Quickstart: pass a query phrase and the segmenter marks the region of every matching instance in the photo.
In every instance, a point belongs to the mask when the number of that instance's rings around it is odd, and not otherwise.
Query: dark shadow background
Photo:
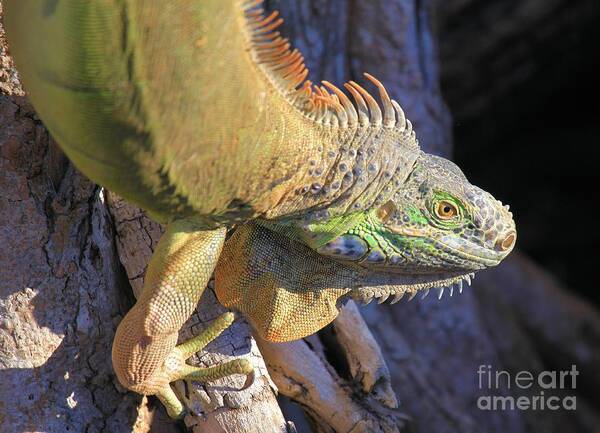
[[[439,33],[443,94],[454,118],[455,160],[473,182],[510,205],[516,219],[519,237],[518,246],[570,287],[600,305],[600,294],[595,283],[600,232],[597,228],[597,208],[594,196],[599,185],[600,137],[600,0],[511,0],[507,1],[469,0],[440,2]]]

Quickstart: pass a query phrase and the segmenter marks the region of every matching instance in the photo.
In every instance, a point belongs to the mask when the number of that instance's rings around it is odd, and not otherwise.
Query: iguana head
[[[462,290],[462,280],[469,282],[475,271],[496,265],[510,253],[516,241],[515,225],[509,208],[486,192],[471,184],[455,164],[443,158],[422,153],[404,184],[381,206],[347,216],[299,224],[297,231],[304,242],[320,254],[345,264],[365,271],[361,284],[350,293],[353,297],[368,301],[374,297],[385,298],[394,295],[397,299],[408,292],[414,295],[420,289],[438,288],[440,296],[455,284]]]
[[[300,338],[315,332],[334,320],[342,303],[348,296],[367,303],[376,297],[380,303],[391,297],[393,304],[409,293],[411,299],[418,293],[428,294],[431,288],[437,288],[439,298],[447,290],[452,293],[455,286],[462,292],[463,281],[470,282],[474,272],[500,263],[513,249],[516,238],[515,224],[509,209],[486,192],[470,184],[456,165],[442,158],[421,153],[408,177],[382,204],[362,211],[330,218],[322,211],[315,217],[274,221],[256,221],[239,227],[225,245],[215,273],[218,299],[223,305],[243,311],[263,338],[273,341],[287,341]]]
[[[412,299],[417,293],[427,294],[431,288],[438,288],[440,298],[446,289],[452,294],[455,284],[461,292],[464,279],[469,282],[474,272],[500,263],[513,249],[516,238],[515,223],[507,207],[479,188],[470,184],[457,166],[443,158],[421,153],[407,178],[400,184],[394,183],[396,189],[379,204],[359,212],[330,217],[322,210],[311,216],[273,221],[259,220],[245,224],[237,229],[226,243],[215,272],[218,299],[223,305],[243,312],[263,338],[273,341],[287,341],[300,338],[315,332],[334,320],[343,301],[350,297],[365,303],[377,298],[380,303],[391,297],[393,304],[408,293]]]

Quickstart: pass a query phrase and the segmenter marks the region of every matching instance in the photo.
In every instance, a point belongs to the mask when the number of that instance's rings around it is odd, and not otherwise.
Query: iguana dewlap
[[[315,86],[308,80],[302,57],[275,29],[282,23],[276,12],[265,17],[258,1],[218,0],[156,1],[128,0],[4,0],[4,21],[14,59],[33,105],[66,154],[85,175],[141,207],[168,226],[149,265],[141,297],[118,327],[113,348],[113,364],[119,380],[128,388],[144,394],[157,394],[172,416],[180,416],[184,409],[169,384],[176,379],[210,380],[234,373],[250,374],[253,368],[242,359],[207,369],[186,365],[185,360],[231,323],[231,314],[219,318],[206,332],[177,347],[178,330],[193,311],[216,265],[216,292],[222,303],[245,313],[261,335],[277,342],[300,338],[321,328],[335,318],[340,302],[347,297],[383,300],[437,288],[440,295],[467,280],[474,271],[498,264],[512,249],[517,238],[511,213],[499,201],[469,183],[457,167],[446,160],[423,153],[399,104],[390,99],[381,83],[367,74],[378,90],[380,102],[354,81],[344,84],[348,94],[328,82]],[[240,226],[225,244],[226,228]]]

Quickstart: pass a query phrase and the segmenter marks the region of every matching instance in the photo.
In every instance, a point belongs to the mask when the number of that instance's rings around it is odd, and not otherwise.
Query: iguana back
[[[159,220],[193,216],[209,226],[232,222],[270,213],[270,217],[295,212],[314,206],[325,198],[294,198],[300,185],[312,185],[308,172],[308,161],[317,166],[338,150],[343,139],[338,127],[340,118],[335,113],[336,97],[311,90],[311,82],[305,82],[307,71],[300,56],[274,30],[281,20],[275,15],[264,18],[256,2],[216,1],[71,0],[67,1],[9,0],[5,5],[11,48],[29,95],[48,128],[77,167],[90,178],[148,210]],[[403,151],[414,161],[418,148],[412,140]],[[377,152],[392,158],[396,152]]]

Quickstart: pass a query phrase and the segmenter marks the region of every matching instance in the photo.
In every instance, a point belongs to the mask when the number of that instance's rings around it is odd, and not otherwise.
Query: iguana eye
[[[387,202],[382,206],[376,210],[376,214],[379,219],[384,223],[391,217],[396,210],[396,206],[391,200]]]
[[[459,213],[457,207],[451,202],[446,200],[442,200],[437,203],[435,207],[435,212],[438,217],[443,220],[449,220],[455,218]]]

